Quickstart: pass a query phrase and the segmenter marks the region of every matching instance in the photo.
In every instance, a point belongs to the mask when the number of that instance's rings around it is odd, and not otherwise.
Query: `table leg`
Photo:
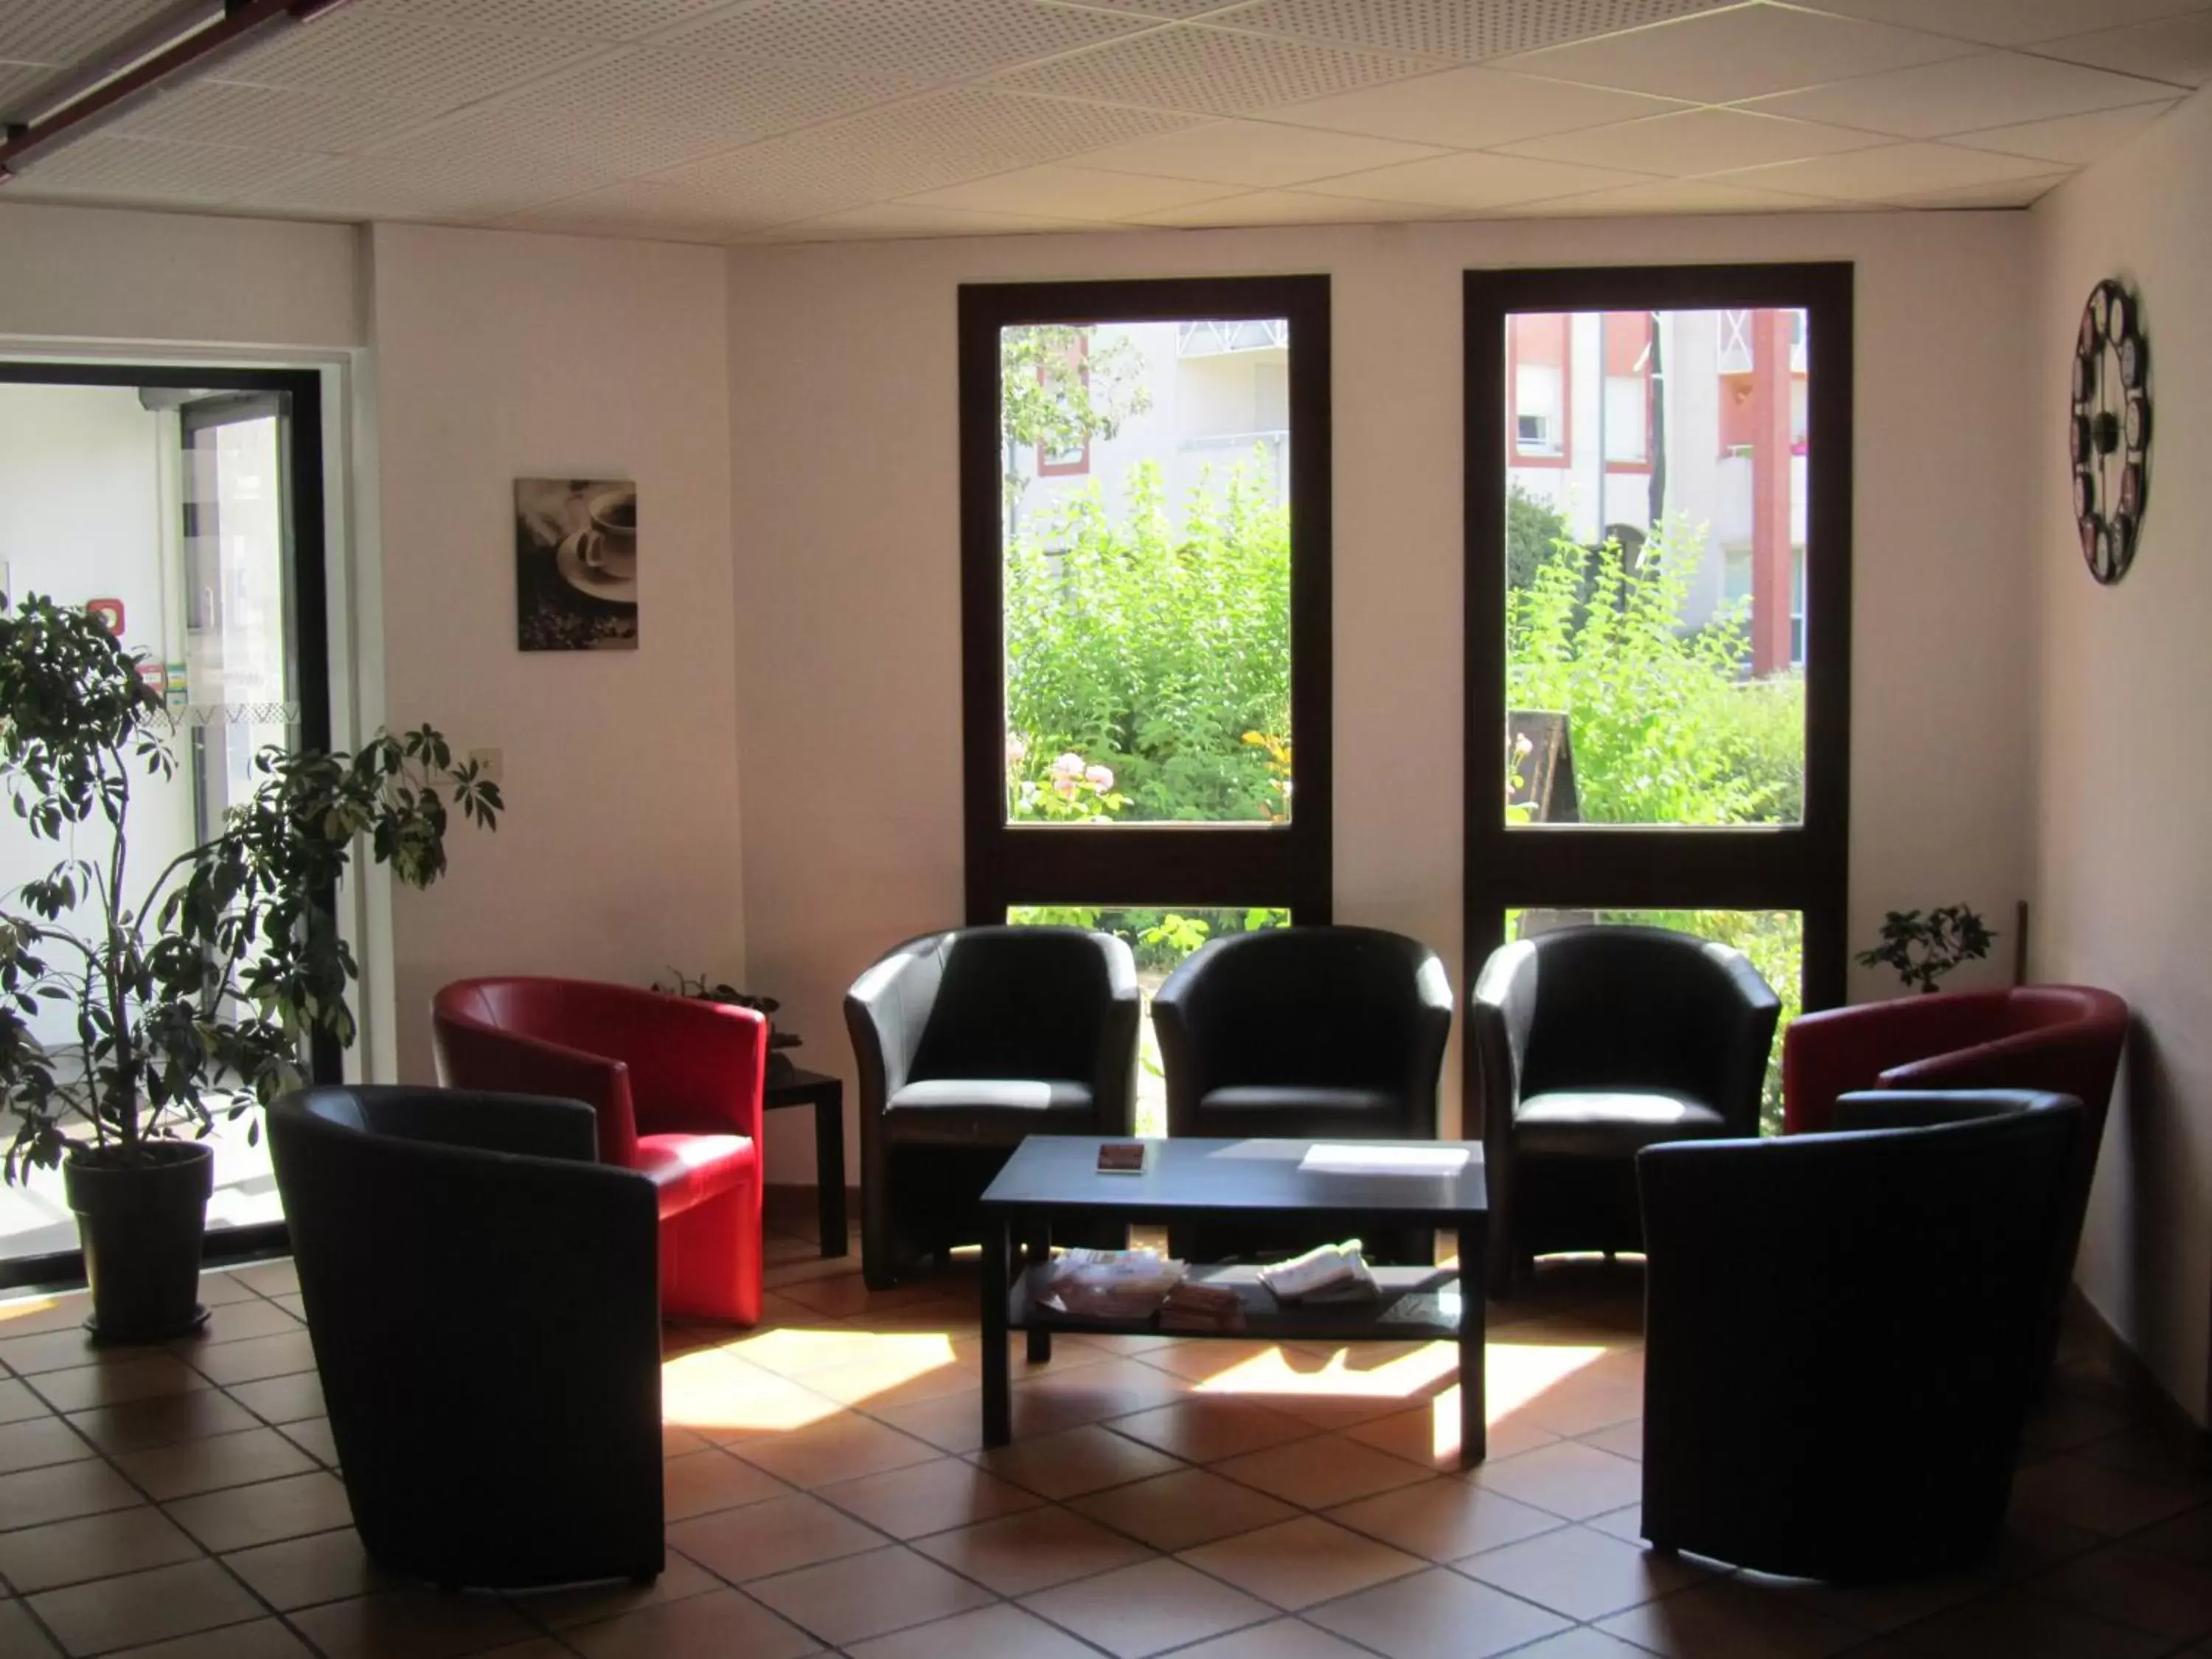
[[[1458,1380],[1461,1396],[1461,1462],[1464,1468],[1481,1462],[1486,1458],[1486,1283],[1483,1264],[1484,1240],[1480,1218],[1462,1218],[1459,1233],[1459,1285],[1463,1308],[1458,1352]]]
[[[1011,1408],[1008,1339],[1008,1263],[1012,1247],[1012,1230],[1003,1216],[986,1215],[981,1252],[981,1399],[983,1444],[987,1447],[1004,1446],[1011,1438]]]
[[[824,1258],[842,1257],[848,1254],[842,1083],[836,1085],[814,1103],[820,1252]]]
[[[1053,1333],[1047,1326],[1033,1323],[1026,1330],[1026,1360],[1032,1364],[1048,1363],[1052,1356]],[[1050,1260],[1049,1223],[1039,1223],[1025,1243],[1024,1268]]]

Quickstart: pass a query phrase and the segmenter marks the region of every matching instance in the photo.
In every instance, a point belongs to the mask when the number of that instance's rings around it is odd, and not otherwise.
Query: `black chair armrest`
[[[1469,1027],[1473,1051],[1467,1070],[1474,1087],[1468,1090],[1493,1166],[1510,1153],[1513,1118],[1519,1102],[1522,1073],[1537,1011],[1538,955],[1531,941],[1519,941],[1502,947],[1489,957],[1469,995]]]
[[[2041,1098],[2036,1092],[2014,1090],[1945,1091],[1866,1091],[1844,1094],[1837,1098],[1831,1128],[1838,1133],[1924,1127],[2005,1115],[2029,1109]]]
[[[1205,1006],[1212,996],[1206,974],[1211,945],[1202,947],[1172,970],[1152,1000],[1152,1014],[1167,1088],[1170,1136],[1188,1136],[1197,1132],[1193,1119],[1198,1103],[1213,1085],[1218,1068],[1212,1062],[1210,1048],[1200,1034],[1214,1024],[1205,1018]]]
[[[431,1091],[401,1085],[312,1088],[296,1097],[302,1106],[319,1117],[355,1128],[427,1144],[586,1163],[596,1163],[599,1151],[595,1109],[579,1099],[486,1091]]]
[[[1106,965],[1106,1000],[1100,1012],[1097,1045],[1089,1070],[1097,1125],[1103,1134],[1127,1136],[1134,1132],[1135,1077],[1143,1003],[1133,954],[1125,941],[1103,933],[1093,934],[1093,941]]]
[[[884,1112],[890,1096],[907,1083],[943,980],[945,934],[909,939],[870,967],[853,985],[843,1001],[846,1018],[858,1068],[860,1111],[863,1123]]]
[[[1716,994],[1711,1053],[1715,1060],[1714,1104],[1734,1134],[1748,1138],[1759,1134],[1762,1099],[1780,1011],[1780,999],[1743,953],[1724,947],[1708,947],[1707,955],[1722,969],[1723,988]]]
[[[1455,996],[1442,959],[1433,951],[1424,950],[1413,966],[1414,1001],[1410,1011],[1409,1037],[1406,1048],[1407,1068],[1403,1085],[1411,1108],[1429,1125],[1431,1136],[1436,1133],[1438,1089],[1455,1012]]]

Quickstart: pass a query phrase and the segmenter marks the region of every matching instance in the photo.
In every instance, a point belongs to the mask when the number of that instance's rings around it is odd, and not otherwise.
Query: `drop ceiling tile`
[[[1255,3],[1217,21],[1230,27],[1468,63],[1547,46],[1717,9],[1737,0],[1259,0]]]
[[[1458,69],[1265,112],[1270,121],[1463,149],[1477,149],[1680,109],[1679,102],[1483,69]]]
[[[1752,3],[1625,33],[1498,60],[1494,65],[1589,84],[1711,103],[1729,102],[1939,59],[1968,50],[1957,42],[1917,32],[1755,1]]]
[[[2202,0],[1813,0],[1821,9],[1993,45],[2009,46],[2041,41],[2082,29],[2086,23],[2113,27],[2167,17],[2202,9]]]
[[[655,173],[728,151],[738,140],[710,133],[624,122],[591,123],[556,104],[532,100],[491,107],[476,106],[425,125],[376,147],[376,155],[413,159],[427,169],[441,169],[453,157],[533,155],[609,178]]]
[[[0,61],[0,116],[19,113],[13,107],[15,100],[26,97],[42,83],[53,76],[57,72],[52,66]]]
[[[498,223],[512,228],[726,244],[775,221],[735,213],[705,192],[639,179],[630,179],[546,204],[501,219]]]
[[[1468,211],[1634,183],[1645,175],[1491,154],[1462,153],[1318,181],[1306,187],[1316,193],[1424,204],[1436,208]]]
[[[33,160],[24,166],[19,194],[66,192],[74,198],[219,204],[269,185],[311,164],[314,158],[295,154],[166,142],[96,132]]]
[[[1589,166],[1688,176],[1866,148],[1886,142],[1875,135],[1811,123],[1781,119],[1728,109],[1700,109],[1503,146],[1503,153]]]
[[[48,64],[70,64],[157,18],[173,7],[176,0],[70,0],[65,4],[53,0],[0,0],[0,58]]]
[[[1048,164],[920,193],[907,198],[908,204],[1080,221],[1115,221],[1139,214],[1211,199],[1231,193],[1230,185]]]
[[[494,219],[613,181],[605,173],[539,155],[518,154],[454,158],[434,168],[413,157],[363,155],[334,158],[277,184],[237,198],[237,205],[346,218],[482,221]]]
[[[1044,6],[1024,0],[769,0],[731,11],[671,36],[660,44],[680,52],[819,64],[836,68],[889,70],[938,80],[981,74],[994,69],[1061,53],[1155,27],[1157,20],[1133,15]]]
[[[1657,179],[1577,195],[1550,198],[1495,210],[1507,216],[1617,216],[1796,212],[1837,210],[1839,204],[1832,201],[1735,185],[1706,179]]]
[[[2125,28],[2106,29],[2040,43],[2035,51],[2043,55],[2192,88],[2212,81],[2212,11]]]
[[[114,130],[136,136],[209,143],[327,154],[358,150],[393,137],[437,112],[435,106],[411,106],[386,100],[352,98],[331,94],[201,81],[167,93],[118,122]]]
[[[2123,144],[2173,106],[2170,104],[2142,104],[2119,109],[1959,134],[1948,141],[1954,144],[2076,166],[2086,165]]]
[[[1872,200],[1959,190],[2045,174],[2051,170],[2047,162],[1933,143],[1908,143],[1741,171],[1726,175],[1722,183],[1847,200]]]
[[[1096,223],[1029,216],[970,211],[903,203],[887,203],[857,208],[775,227],[746,239],[755,242],[805,242],[834,240],[914,239],[946,236],[1012,234],[1057,231],[1095,233],[1103,228]]]
[[[1757,110],[1910,137],[1926,138],[2172,98],[2172,88],[2162,83],[2012,52],[1992,52],[1836,83],[1757,102]]]
[[[1410,77],[1431,66],[1406,58],[1293,41],[1200,26],[1180,26],[1154,31],[1001,76],[999,82],[1010,88],[1063,97],[1101,100],[1215,115],[1237,115]]]
[[[1225,121],[1190,127],[1085,154],[1076,159],[1085,167],[1250,187],[1279,186],[1439,155],[1437,147],[1260,122]]]
[[[431,21],[463,22],[472,27],[515,33],[566,36],[616,42],[630,41],[665,31],[709,13],[728,8],[732,0],[356,0],[382,15],[410,17]]]
[[[426,23],[416,18],[386,16],[366,9],[337,10],[298,27],[282,29],[264,46],[222,64],[215,79],[223,82],[322,91],[446,109],[514,87],[605,49],[573,40],[497,33]]]
[[[1887,199],[1886,206],[1934,210],[1997,210],[2026,208],[2074,175],[2070,173],[2045,173],[2021,179],[1992,181],[1960,189],[1918,194],[1910,193]]]
[[[1285,190],[1254,191],[1196,204],[1136,216],[1130,222],[1164,228],[1204,228],[1431,221],[1457,216],[1425,204],[1370,200]]]

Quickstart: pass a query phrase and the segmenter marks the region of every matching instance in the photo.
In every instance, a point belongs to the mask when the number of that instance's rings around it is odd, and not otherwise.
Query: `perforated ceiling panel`
[[[266,46],[221,65],[217,77],[222,82],[337,92],[442,108],[494,94],[605,50],[583,41],[458,29],[368,11],[341,10],[301,27],[281,29]]]
[[[70,64],[94,53],[154,19],[176,9],[179,0],[0,0],[0,59],[54,64]]]
[[[852,68],[891,70],[940,78],[979,73],[1002,64],[1063,52],[1153,25],[1144,17],[1039,5],[1030,0],[902,0],[893,5],[867,0],[769,0],[681,32],[664,44],[677,51]]]
[[[617,131],[602,134],[560,107],[526,100],[500,108],[469,108],[376,149],[377,156],[407,160],[426,170],[439,170],[449,156],[532,158],[583,167],[600,179],[656,172],[726,150],[731,143],[726,137],[628,124]]]
[[[337,153],[368,148],[437,112],[330,94],[203,82],[166,94],[124,118],[116,130],[136,136],[269,149]]]
[[[851,114],[921,89],[927,83],[910,75],[746,60],[668,47],[646,49],[575,67],[534,87],[518,100],[551,111],[582,133],[611,135],[636,124],[722,136],[728,145],[766,137],[804,125]]]
[[[1510,52],[1561,44],[1721,8],[1737,0],[1365,0],[1355,6],[1335,0],[1260,0],[1259,3],[1215,21],[1227,26],[1469,62]]]
[[[1066,97],[1089,98],[1211,114],[1240,114],[1410,77],[1437,66],[1418,59],[1304,43],[1199,25],[1155,32],[1006,74],[1000,79],[1008,88]]]
[[[225,147],[179,144],[106,135],[97,135],[27,165],[21,182],[27,196],[63,191],[73,197],[136,201],[221,203],[299,171],[308,157]]]
[[[465,164],[426,167],[420,159],[376,155],[339,158],[242,198],[239,205],[309,211],[334,216],[388,218],[478,220],[497,217],[550,198],[608,182],[603,171],[547,157],[500,155],[472,157]]]
[[[355,0],[362,9],[384,15],[513,33],[556,35],[609,41],[627,41],[645,38],[732,6],[733,0]]]

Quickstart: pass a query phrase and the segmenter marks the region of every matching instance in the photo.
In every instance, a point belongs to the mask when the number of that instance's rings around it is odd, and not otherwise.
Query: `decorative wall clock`
[[[2112,584],[2126,573],[2135,554],[2147,495],[2147,464],[2151,422],[2146,343],[2140,329],[2136,300],[2116,281],[2106,279],[2093,289],[2080,322],[2073,369],[2068,441],[2074,508],[2082,554],[2093,575],[2101,583]]]

